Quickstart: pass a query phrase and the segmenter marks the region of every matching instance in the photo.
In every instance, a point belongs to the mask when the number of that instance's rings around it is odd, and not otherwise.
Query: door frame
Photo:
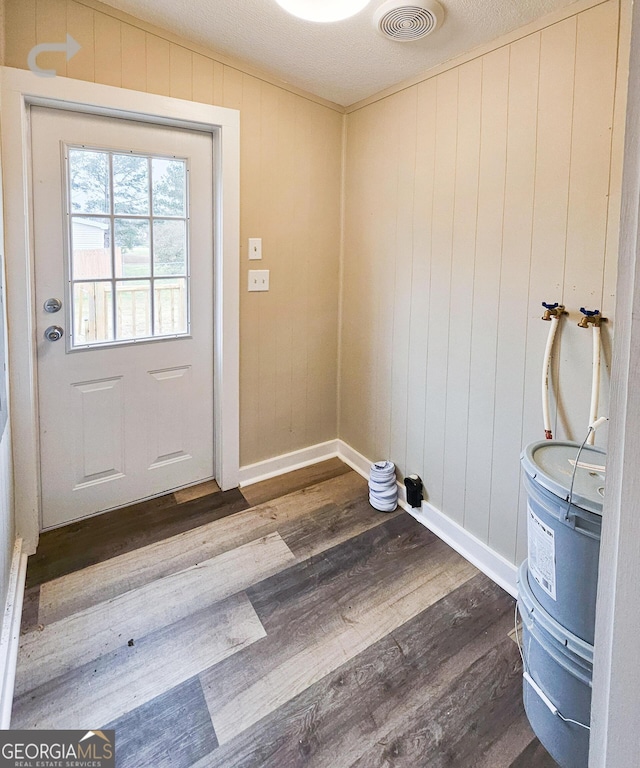
[[[621,37],[619,64],[623,73],[622,87],[627,90],[626,117],[616,300],[616,329],[614,338],[611,380],[610,425],[597,602],[591,721],[590,768],[634,768],[638,765],[640,702],[640,668],[637,662],[637,647],[640,630],[640,608],[638,604],[637,585],[640,572],[638,545],[640,538],[640,476],[637,469],[640,456],[640,390],[637,385],[640,359],[640,8],[637,3],[623,3],[623,18],[630,26]]]
[[[213,188],[214,298],[213,359],[214,365],[214,467],[216,480],[223,490],[237,487],[239,472],[239,294],[240,144],[239,111],[225,108],[61,77],[42,78],[24,70],[2,67],[2,165],[4,193],[9,361],[10,407],[14,469],[16,535],[23,537],[25,553],[35,553],[40,529],[41,493],[34,291],[35,279],[30,186],[30,155],[29,110],[34,105],[208,132],[212,135],[214,166]]]

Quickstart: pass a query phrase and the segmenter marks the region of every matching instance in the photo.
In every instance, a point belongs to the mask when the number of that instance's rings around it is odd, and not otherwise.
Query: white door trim
[[[636,2],[626,13],[632,13],[629,76],[623,87],[628,85],[619,248],[615,330],[611,379],[610,424],[597,605],[589,767],[594,768],[636,768],[640,749],[640,695],[640,669],[637,658],[638,638],[640,634],[640,606],[638,600],[640,521],[640,476],[638,469],[640,458],[640,390],[638,383],[640,360],[640,8]],[[628,48],[622,46],[619,66],[624,67]]]
[[[24,70],[2,67],[2,165],[4,181],[8,327],[16,518],[16,535],[23,538],[25,552],[34,553],[39,536],[40,498],[35,326],[35,309],[33,305],[34,265],[31,225],[28,113],[33,104],[211,132],[214,144],[214,369],[214,441],[216,478],[223,490],[238,486],[239,452],[239,212],[240,208],[239,111],[60,77],[42,78]]]

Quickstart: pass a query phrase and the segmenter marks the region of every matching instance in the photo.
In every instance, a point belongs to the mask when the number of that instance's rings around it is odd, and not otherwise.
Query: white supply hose
[[[543,418],[545,434],[546,439],[552,439],[551,417],[550,412],[549,389],[549,376],[554,340],[558,328],[559,320],[559,316],[552,316],[544,357],[542,373],[542,400]]]
[[[593,424],[598,417],[600,385],[601,352],[600,335],[600,325],[594,324],[592,328],[593,352],[592,379],[592,385],[589,424]],[[591,430],[588,440],[588,444],[593,445],[595,441],[595,430]]]

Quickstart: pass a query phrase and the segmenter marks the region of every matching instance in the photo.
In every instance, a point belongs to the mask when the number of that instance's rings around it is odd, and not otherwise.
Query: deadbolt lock
[[[55,298],[50,298],[45,301],[44,306],[44,310],[49,313],[54,313],[59,311],[62,307],[62,303],[59,299]]]
[[[57,341],[61,339],[64,333],[64,331],[62,327],[56,325],[52,325],[47,328],[44,333],[45,338],[50,341]]]

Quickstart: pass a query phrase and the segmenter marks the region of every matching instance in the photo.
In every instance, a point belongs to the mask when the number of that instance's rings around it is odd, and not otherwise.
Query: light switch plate
[[[249,256],[249,260],[262,260],[262,242],[261,238],[249,238],[249,244],[248,248]]]
[[[248,275],[248,291],[252,292],[259,291],[269,291],[269,270],[249,270]]]

